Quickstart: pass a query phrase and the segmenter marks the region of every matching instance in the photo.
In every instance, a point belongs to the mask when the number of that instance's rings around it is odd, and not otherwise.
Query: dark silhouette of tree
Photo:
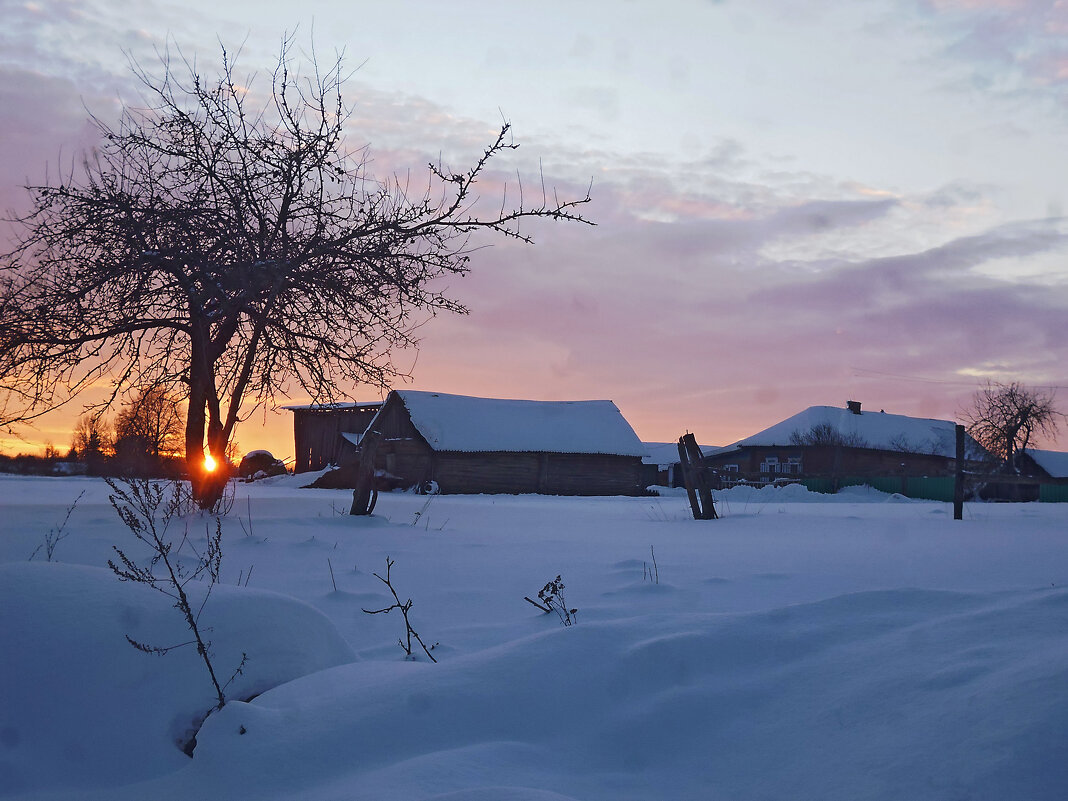
[[[77,421],[72,440],[72,450],[75,456],[86,463],[89,474],[100,475],[103,471],[105,460],[111,450],[112,445],[106,422],[101,414],[89,412],[85,414]]]
[[[129,475],[155,475],[160,473],[163,458],[174,456],[181,452],[183,429],[179,400],[162,388],[155,387],[144,390],[118,413],[115,420],[113,446],[122,474]]]
[[[125,106],[115,126],[94,118],[101,144],[54,184],[29,187],[34,208],[20,221],[22,238],[0,264],[0,387],[24,407],[49,408],[101,379],[114,381],[116,395],[143,386],[163,387],[187,400],[184,447],[196,501],[207,509],[221,498],[225,477],[202,470],[206,450],[221,464],[236,425],[251,404],[268,403],[298,387],[320,401],[339,397],[338,383],[386,385],[399,374],[389,354],[415,344],[415,328],[438,311],[465,312],[463,305],[446,295],[444,277],[466,274],[482,233],[531,242],[523,223],[535,219],[587,222],[580,210],[590,193],[563,200],[541,182],[533,200],[519,181],[510,186],[487,172],[494,159],[516,148],[507,123],[468,168],[430,163],[424,176],[374,177],[366,149],[349,149],[344,138],[351,110],[342,98],[343,64],[340,57],[326,69],[312,62],[309,75],[299,75],[288,37],[263,92],[255,78],[238,77],[225,49],[219,77],[209,80],[186,60],[163,57],[158,76],[132,65],[142,85],[143,103]],[[493,187],[492,200],[479,198],[480,181]]]
[[[1032,388],[1016,382],[1005,384],[998,382],[988,382],[985,387],[974,394],[971,406],[961,412],[969,435],[999,461],[999,469],[1009,474],[1018,474],[1017,456],[1029,447],[1035,436],[1054,436],[1065,416],[1055,405],[1055,391]]]
[[[831,424],[825,422],[813,424],[809,429],[804,431],[798,430],[791,433],[790,438],[790,444],[800,446],[837,446],[859,448],[867,448],[871,446],[865,438],[854,432],[844,434]]]

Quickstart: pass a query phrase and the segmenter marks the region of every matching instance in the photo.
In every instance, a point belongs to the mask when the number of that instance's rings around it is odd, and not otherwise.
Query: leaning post
[[[689,454],[683,437],[680,437],[678,444],[678,449],[680,460],[680,467],[683,475],[683,479],[689,501],[694,519],[702,519],[702,515],[693,475],[693,471],[689,462]]]
[[[370,515],[374,508],[377,498],[377,491],[374,481],[374,468],[375,456],[381,435],[376,431],[368,430],[360,440],[358,472],[356,478],[350,515]]]
[[[693,434],[686,434],[678,440],[680,464],[692,511],[695,519],[718,519],[711,490],[708,484],[707,472],[703,464],[701,451]]]

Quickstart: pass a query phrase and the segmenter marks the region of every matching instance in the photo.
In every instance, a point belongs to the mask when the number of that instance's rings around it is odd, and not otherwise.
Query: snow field
[[[736,489],[722,495],[720,521],[692,521],[684,495],[670,491],[658,499],[382,495],[373,519],[347,517],[348,492],[298,490],[292,476],[244,486],[224,527],[223,583],[206,605],[220,672],[250,654],[229,695],[261,694],[208,717],[191,761],[173,745],[177,735],[212,704],[212,689],[191,648],[156,658],[133,650],[124,634],[162,645],[183,640],[182,622],[163,596],[119,582],[104,568],[112,544],[131,545],[106,501],[106,485],[91,479],[0,478],[0,639],[5,653],[0,725],[0,795],[22,798],[556,799],[1061,798],[1068,779],[1068,661],[1065,514],[1057,505],[968,505],[964,522],[953,521],[948,506],[855,489],[829,499],[794,487],[772,490]],[[415,601],[409,616],[440,662],[406,661],[395,640],[404,633],[400,614],[365,615],[393,600],[371,572],[383,573],[388,555],[397,592]],[[567,628],[522,600],[560,573],[579,624]],[[80,489],[86,489],[52,564],[25,561]],[[651,582],[652,546],[661,582]]]

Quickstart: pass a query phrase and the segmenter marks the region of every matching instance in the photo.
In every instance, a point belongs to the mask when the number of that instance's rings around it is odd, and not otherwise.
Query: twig
[[[401,603],[397,594],[391,583],[390,572],[391,568],[395,562],[387,556],[386,561],[387,569],[385,578],[376,573],[371,574],[387,586],[394,599],[394,603],[390,606],[375,610],[362,609],[366,614],[373,614],[388,613],[394,609],[399,609],[403,616],[406,627],[406,634],[407,640],[397,640],[408,657],[412,657],[412,638],[414,637],[431,661],[436,663],[437,661],[423,642],[418,634],[412,627],[408,617],[408,613],[413,603],[410,597],[406,602]]]
[[[524,600],[525,600],[543,611],[547,613],[551,613],[551,609],[537,602],[526,596],[524,596]]]

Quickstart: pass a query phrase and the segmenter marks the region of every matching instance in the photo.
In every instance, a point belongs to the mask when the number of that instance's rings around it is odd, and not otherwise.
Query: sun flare
[[[217,468],[217,464],[214,458],[210,454],[206,454],[204,461],[204,468],[206,472],[212,472]]]

